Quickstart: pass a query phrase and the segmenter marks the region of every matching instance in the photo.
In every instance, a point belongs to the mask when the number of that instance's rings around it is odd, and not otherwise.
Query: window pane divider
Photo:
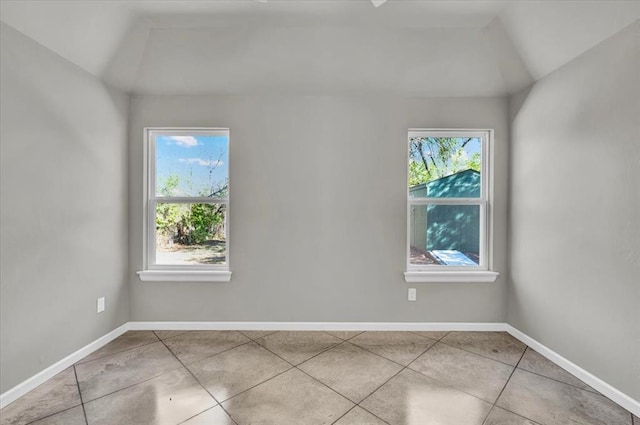
[[[412,198],[409,200],[409,204],[414,205],[474,205],[483,206],[488,202],[486,200],[478,198]]]
[[[201,197],[154,197],[149,200],[156,203],[190,203],[203,204],[210,203],[208,204],[228,203],[228,198]]]

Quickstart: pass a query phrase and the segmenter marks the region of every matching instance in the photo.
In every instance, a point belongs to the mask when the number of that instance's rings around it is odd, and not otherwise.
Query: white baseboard
[[[505,323],[424,323],[402,322],[163,322],[129,322],[130,330],[256,330],[311,331],[431,331],[506,331]]]
[[[505,324],[505,330],[511,335],[536,351],[563,369],[593,388],[614,402],[635,415],[640,417],[640,402],[635,400],[582,368],[549,348],[510,325]]]
[[[129,330],[129,322],[126,323],[71,354],[21,383],[1,394],[0,395],[0,408],[3,408],[64,370],[91,353],[95,351]]]
[[[0,408],[4,407],[78,361],[129,330],[272,330],[309,331],[313,330],[336,331],[504,331],[532,348],[548,359],[635,415],[640,417],[640,403],[565,358],[507,323],[425,323],[403,322],[128,322],[70,355],[11,389],[0,395]]]

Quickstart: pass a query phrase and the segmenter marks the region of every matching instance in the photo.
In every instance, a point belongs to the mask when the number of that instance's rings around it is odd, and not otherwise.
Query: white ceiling
[[[157,1],[2,0],[0,7],[1,20],[91,73],[128,92],[155,94],[227,94],[288,93],[307,94],[330,93],[383,93],[413,96],[492,96],[512,93],[543,77],[640,18],[640,1],[447,1],[391,0],[376,9],[369,0],[270,0],[264,3],[253,0]]]

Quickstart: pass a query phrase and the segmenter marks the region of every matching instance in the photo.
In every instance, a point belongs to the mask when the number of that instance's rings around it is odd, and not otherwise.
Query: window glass
[[[208,197],[223,198],[227,197],[228,185],[228,134],[214,135],[206,134],[178,135],[159,135],[155,136],[156,172],[155,180],[156,184],[155,192],[157,197]]]
[[[477,198],[481,196],[482,151],[481,138],[477,137],[410,137],[409,144],[409,197],[414,198],[425,198],[429,197],[444,198]]]
[[[188,203],[156,203],[156,228],[155,261],[157,265],[220,265],[226,263],[226,205],[222,203],[214,204]]]
[[[476,205],[412,205],[410,211],[411,228],[410,239],[410,246],[411,252],[410,263],[414,265],[478,266],[480,262],[480,206]]]

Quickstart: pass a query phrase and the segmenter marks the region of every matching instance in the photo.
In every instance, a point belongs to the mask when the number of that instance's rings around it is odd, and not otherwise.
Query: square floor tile
[[[160,341],[153,331],[128,331],[94,352],[82,359],[77,363],[82,363],[115,354],[134,348]]]
[[[555,364],[534,350],[528,347],[522,359],[518,365],[518,368],[569,384],[592,392],[598,393],[598,392],[583,382]]]
[[[182,425],[237,425],[224,410],[218,405],[192,418],[181,424]]]
[[[300,369],[322,382],[353,402],[358,403],[370,394],[390,378],[401,370],[401,366],[349,343],[345,342],[299,365]]]
[[[179,359],[185,364],[194,362],[210,356],[227,350],[250,341],[250,339],[236,331],[191,331],[164,340],[164,342]]]
[[[494,403],[511,375],[513,367],[442,343],[438,343],[411,364],[410,368],[436,380],[489,402]]]
[[[372,414],[361,408],[356,406],[345,415],[336,422],[335,421],[335,425],[386,425],[386,423]]]
[[[293,364],[296,365],[343,341],[336,337],[323,332],[317,331],[302,332],[294,331],[280,331],[255,340],[257,343]]]
[[[326,331],[326,332],[343,340],[348,340],[362,333],[364,331]]]
[[[28,425],[86,425],[87,423],[85,418],[84,411],[82,406],[77,406],[70,409],[53,415],[31,423]]]
[[[589,425],[629,425],[630,419],[629,413],[603,396],[587,391],[519,369],[517,368],[496,404],[505,409],[543,424],[564,425],[574,424]]]
[[[36,388],[4,408],[0,412],[0,425],[10,425],[25,424],[36,420],[62,411],[81,404],[81,400],[79,394],[73,367],[66,369]]]
[[[492,405],[480,399],[454,389],[411,370],[405,369],[362,402],[361,406],[392,425],[450,425],[481,425],[490,410]]]
[[[539,425],[534,422],[528,419],[522,417],[515,414],[502,409],[498,407],[494,407],[483,425]]]
[[[361,347],[386,358],[406,366],[414,360],[430,347],[434,345],[436,341],[410,332],[365,332],[351,339],[350,342]]]
[[[215,401],[197,382],[188,371],[181,369],[163,375],[95,400],[85,404],[86,412],[89,424],[94,425],[128,424],[145,425],[174,425],[184,421],[203,411],[216,405]]]
[[[526,349],[526,345],[511,336],[505,332],[452,332],[440,340],[441,342],[508,364],[515,367],[519,360]]]
[[[222,404],[225,409],[238,424],[280,425],[328,425],[334,422],[355,405],[351,402],[297,369],[292,369],[227,401]]]
[[[286,362],[254,342],[251,342],[191,364],[187,366],[193,373],[201,384],[220,402],[228,399],[292,367]]]
[[[113,355],[77,365],[76,368],[80,389],[84,402],[89,401],[129,386],[182,367],[178,361],[160,341]]]

